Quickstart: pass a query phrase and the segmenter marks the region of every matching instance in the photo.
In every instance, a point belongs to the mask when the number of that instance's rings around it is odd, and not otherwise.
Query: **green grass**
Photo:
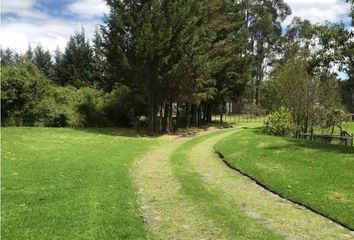
[[[223,197],[223,192],[220,190],[208,187],[203,181],[201,177],[196,173],[190,165],[188,153],[198,144],[212,137],[222,133],[223,132],[214,132],[191,140],[181,145],[172,155],[170,159],[173,167],[173,172],[175,176],[181,184],[181,191],[197,205],[204,214],[214,222],[224,229],[224,234],[229,239],[283,239],[278,235],[277,235],[258,222],[254,221],[254,219],[246,215],[246,213],[232,202]]]
[[[306,142],[293,139],[270,136],[263,134],[260,128],[247,128],[232,135],[217,144],[217,148],[231,165],[254,178],[265,185],[270,189],[290,199],[308,206],[317,211],[353,229],[354,229],[354,190],[353,186],[354,180],[354,148],[341,147],[332,145],[319,144],[311,142]]]
[[[27,128],[2,128],[2,186],[1,190],[2,198],[2,229],[1,234],[4,239],[25,240],[56,239],[144,239],[146,235],[143,223],[140,217],[132,182],[131,172],[134,161],[146,151],[152,144],[156,144],[161,140],[136,137],[133,131],[120,129],[83,129],[79,130],[69,129]]]

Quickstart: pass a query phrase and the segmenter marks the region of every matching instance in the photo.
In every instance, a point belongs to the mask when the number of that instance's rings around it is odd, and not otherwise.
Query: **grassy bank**
[[[145,239],[145,233],[142,220],[139,216],[135,193],[132,186],[131,169],[134,162],[141,155],[151,146],[160,142],[155,139],[139,138],[133,131],[120,129],[84,129],[80,130],[68,129],[28,128],[2,128],[2,135],[2,230],[1,234],[4,239],[34,239],[38,240],[43,239]]]
[[[236,133],[222,141],[217,146],[218,150],[224,155],[226,161],[236,168],[249,175],[265,185],[270,189],[288,198],[306,205],[319,212],[333,219],[354,229],[354,191],[353,187],[354,177],[354,149],[330,145],[326,145],[292,139],[270,136],[263,134],[259,128],[249,128]]]

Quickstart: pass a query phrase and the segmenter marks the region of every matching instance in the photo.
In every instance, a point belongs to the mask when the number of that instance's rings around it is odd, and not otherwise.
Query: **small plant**
[[[294,124],[292,118],[291,112],[285,107],[280,107],[278,111],[271,113],[267,118],[265,122],[264,130],[267,134],[279,136],[285,136],[292,135],[294,132]]]

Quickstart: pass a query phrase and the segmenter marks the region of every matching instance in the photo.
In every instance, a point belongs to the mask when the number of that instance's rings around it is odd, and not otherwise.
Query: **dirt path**
[[[220,236],[222,229],[218,229],[212,222],[203,216],[196,208],[190,200],[180,193],[180,183],[173,177],[168,160],[169,156],[182,144],[191,138],[175,138],[162,145],[156,147],[150,151],[138,162],[134,176],[138,198],[138,202],[140,206],[141,214],[147,226],[147,230],[149,239],[216,239]]]
[[[222,134],[212,135],[199,143],[188,152],[188,159],[186,163],[197,177],[201,179],[206,189],[214,190],[220,192],[220,199],[237,210],[243,212],[254,220],[254,222],[270,230],[286,239],[354,239],[353,234],[340,226],[326,219],[265,190],[249,179],[228,168],[215,154],[213,148],[217,142],[238,130],[221,130]],[[180,190],[181,185],[173,173],[172,167],[169,158],[181,145],[191,140],[193,138],[172,138],[167,142],[151,150],[138,162],[134,173],[135,185],[142,216],[146,224],[147,231],[150,239],[234,239],[226,235],[223,225],[215,222],[204,213],[201,208]]]

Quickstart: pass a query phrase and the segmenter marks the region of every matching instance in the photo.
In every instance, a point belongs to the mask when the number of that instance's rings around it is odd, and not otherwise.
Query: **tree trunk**
[[[180,124],[180,105],[181,104],[177,103],[176,116],[176,128],[179,128]]]
[[[256,85],[255,100],[255,104],[258,105],[260,104],[260,100],[261,96],[260,89],[261,81],[260,76],[258,76],[256,81]]]
[[[159,132],[162,132],[163,126],[163,108],[164,104],[161,104],[159,107],[159,112],[160,110],[159,116],[160,114],[159,123]]]
[[[190,104],[186,104],[186,128],[189,128],[190,126]]]
[[[149,114],[148,123],[148,131],[151,133],[155,133],[155,104],[153,98],[150,98],[149,103],[149,112],[148,116]]]
[[[164,105],[164,113],[163,130],[164,132],[169,133],[170,131],[169,125],[169,121],[170,117],[169,119],[170,111],[169,105],[170,104],[166,103]]]
[[[202,125],[202,119],[201,121],[202,115],[201,111],[202,113],[201,108],[202,108],[201,105],[198,105],[198,113],[197,122],[198,126]]]
[[[209,102],[207,105],[206,113],[207,119],[207,123],[212,123],[212,116],[211,105]]]
[[[173,127],[172,124],[173,126],[173,105],[172,101],[170,101],[169,108],[169,116],[168,127],[168,131],[171,132]]]

